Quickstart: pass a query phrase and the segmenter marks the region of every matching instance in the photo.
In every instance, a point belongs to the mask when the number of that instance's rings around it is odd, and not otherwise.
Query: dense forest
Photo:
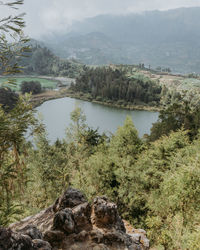
[[[134,104],[141,103],[139,104],[145,103],[149,105],[158,105],[160,101],[161,87],[154,81],[148,78],[141,77],[129,76],[122,70],[118,69],[114,69],[111,67],[101,67],[93,68],[85,67],[83,72],[80,76],[76,78],[76,83],[71,85],[71,90],[75,92],[80,92],[84,93],[89,94],[91,98],[100,101],[104,101],[108,100]]]

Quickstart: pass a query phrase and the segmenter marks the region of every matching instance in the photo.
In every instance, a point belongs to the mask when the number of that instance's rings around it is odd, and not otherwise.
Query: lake
[[[145,133],[149,134],[153,123],[157,121],[159,113],[157,112],[130,110],[121,109],[85,101],[78,100],[73,98],[66,97],[59,99],[51,100],[44,103],[40,106],[36,108],[40,118],[41,116],[44,124],[45,124],[48,135],[49,141],[54,142],[57,138],[61,139],[65,137],[65,132],[67,128],[71,122],[70,118],[70,114],[75,108],[78,104],[82,109],[87,119],[86,124],[94,129],[98,128],[99,133],[106,132],[109,136],[109,133],[114,133],[117,129],[117,127],[122,126],[127,115],[131,116],[134,124],[141,138]]]

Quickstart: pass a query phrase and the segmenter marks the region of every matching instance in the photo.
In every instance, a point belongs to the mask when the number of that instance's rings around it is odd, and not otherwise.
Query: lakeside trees
[[[171,104],[164,109],[160,111],[160,113],[159,118],[157,122],[152,125],[150,136],[147,138],[151,141],[154,141],[164,135],[168,135],[171,131],[176,131],[182,128],[185,130],[188,130],[188,134],[192,140],[198,133],[200,128],[200,105],[192,106],[191,105],[188,101],[181,101],[183,102],[175,103]]]
[[[110,67],[99,67],[97,68],[85,68],[85,71],[76,79],[76,83],[71,85],[71,89],[76,92],[80,92],[87,93],[94,99],[101,101],[111,100],[114,101],[120,101],[135,104],[139,103],[151,105],[156,105],[160,102],[161,87],[149,78],[128,77],[123,70],[117,69],[114,70]]]

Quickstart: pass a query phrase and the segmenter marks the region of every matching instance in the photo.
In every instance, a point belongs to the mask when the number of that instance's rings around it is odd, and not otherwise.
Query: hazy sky
[[[38,38],[43,35],[53,32],[57,30],[68,30],[72,21],[77,20],[81,20],[87,17],[91,17],[96,15],[109,13],[114,14],[124,14],[134,12],[139,12],[147,10],[156,10],[154,9],[164,10],[176,8],[181,7],[185,7],[200,6],[200,0],[24,0],[24,6],[20,7],[20,11],[26,12],[26,22],[27,26],[26,30],[26,34],[34,38]],[[8,14],[8,10],[1,6],[0,7],[0,17],[3,17]]]

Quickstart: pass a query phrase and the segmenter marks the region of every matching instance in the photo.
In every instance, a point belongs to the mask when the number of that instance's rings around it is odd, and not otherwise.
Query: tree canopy
[[[4,110],[9,110],[13,108],[16,104],[19,98],[18,94],[17,94],[9,88],[5,88],[1,87],[0,90],[0,103],[2,106]]]
[[[83,73],[76,79],[76,83],[71,85],[71,89],[76,92],[81,92],[90,94],[93,99],[100,101],[107,100],[118,101],[122,101],[129,102],[134,104],[139,103],[158,104],[160,100],[161,88],[157,83],[148,78],[136,77],[128,77],[123,70],[117,69],[113,69],[110,67],[102,67],[92,68],[86,67]]]
[[[39,81],[23,81],[21,85],[21,89],[20,87],[22,94],[29,93],[36,94],[41,93],[42,89],[41,84]]]

